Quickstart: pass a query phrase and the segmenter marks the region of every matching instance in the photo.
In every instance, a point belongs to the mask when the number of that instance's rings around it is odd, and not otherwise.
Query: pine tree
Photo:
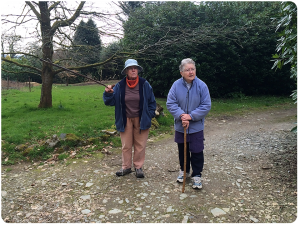
[[[83,22],[82,20],[76,29],[76,30],[73,41],[74,46],[73,48],[73,52],[75,55],[75,59],[85,63],[90,64],[98,62],[101,50],[101,41],[98,28],[92,19],[89,19],[87,23]]]

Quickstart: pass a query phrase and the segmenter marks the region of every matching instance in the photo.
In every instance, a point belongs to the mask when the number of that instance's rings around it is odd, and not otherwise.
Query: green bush
[[[163,2],[159,4],[151,2],[135,10],[124,24],[124,42],[126,47],[137,50],[147,46],[143,53],[137,56],[139,63],[144,69],[143,77],[147,79],[153,88],[155,96],[166,97],[173,82],[181,77],[178,66],[183,58],[191,58],[196,62],[197,76],[207,84],[210,91],[211,97],[220,98],[229,97],[236,92],[247,96],[272,95],[288,95],[296,88],[296,84],[290,77],[290,66],[276,71],[271,69],[273,64],[272,58],[278,37],[275,32],[276,26],[270,18],[277,16],[280,8],[280,2],[208,2],[196,4],[192,2]],[[214,31],[221,30],[220,34]]]

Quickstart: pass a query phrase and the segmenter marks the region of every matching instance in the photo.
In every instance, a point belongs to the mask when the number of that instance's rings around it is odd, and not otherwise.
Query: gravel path
[[[7,222],[19,223],[38,222],[57,222],[61,223],[72,222],[110,222],[127,223],[131,222],[152,223],[172,223],[191,222],[202,223],[213,222],[234,223],[238,222],[243,223],[257,222],[261,223],[278,222],[290,223],[295,221],[297,217],[297,136],[293,133],[289,132],[294,125],[297,109],[292,109],[252,114],[236,118],[230,118],[208,119],[206,123],[205,136],[205,162],[203,174],[203,190],[193,190],[191,186],[191,180],[188,178],[184,194],[182,191],[182,185],[175,182],[179,170],[176,145],[171,136],[162,136],[156,140],[150,140],[146,148],[145,179],[136,179],[134,172],[124,177],[116,177],[115,172],[121,167],[121,155],[119,149],[101,159],[100,154],[89,158],[77,159],[72,159],[70,164],[59,162],[51,165],[25,164],[10,166],[2,166],[2,190],[1,188],[2,219]]]

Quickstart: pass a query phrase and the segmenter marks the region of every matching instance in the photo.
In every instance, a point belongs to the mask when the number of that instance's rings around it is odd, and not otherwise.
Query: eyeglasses
[[[195,70],[195,68],[192,68],[184,70],[184,72],[189,72],[190,71],[194,72]]]

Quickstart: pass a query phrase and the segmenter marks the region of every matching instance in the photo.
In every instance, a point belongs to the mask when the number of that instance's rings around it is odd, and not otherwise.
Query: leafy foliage
[[[282,2],[281,5],[279,17],[277,20],[277,26],[276,31],[279,31],[279,35],[280,39],[278,41],[276,49],[277,54],[274,54],[272,57],[276,59],[272,68],[277,68],[282,69],[283,66],[289,64],[291,65],[290,73],[290,77],[297,83],[297,6],[292,2]],[[295,89],[291,95],[296,105],[297,101],[297,90]],[[292,130],[295,132],[298,132],[296,127]]]
[[[119,1],[119,6],[122,10],[124,15],[126,16],[130,16],[130,14],[134,11],[135,11],[136,8],[143,7],[141,6],[145,3],[142,1],[121,1],[120,3]],[[118,18],[123,22],[125,22],[125,20],[120,17]]]
[[[107,63],[100,67],[100,72],[101,80],[115,79],[119,79],[123,78],[121,74],[121,72],[124,67],[124,63],[126,59],[121,56]],[[115,42],[106,47],[103,47],[100,55],[100,59],[101,61],[105,61],[107,60],[113,55],[117,52],[119,52],[123,49],[122,46],[121,42]]]
[[[280,3],[272,2],[205,2],[197,5],[192,2],[164,2],[160,4],[147,3],[144,7],[136,9],[130,16],[124,25],[124,43],[128,49],[137,50],[139,62],[145,69],[144,77],[148,79],[152,86],[156,96],[166,96],[173,82],[180,77],[178,66],[183,58],[191,58],[196,62],[197,76],[208,84],[212,97],[223,97],[235,95],[239,93],[246,95],[287,94],[295,86],[291,79],[286,76],[288,68],[275,72],[270,69],[272,64],[270,60],[276,44],[275,24],[271,23],[270,16],[278,14]]]
[[[100,58],[100,53],[102,48],[101,46],[101,42],[98,29],[96,23],[91,19],[90,18],[87,22],[81,21],[79,25],[77,26],[74,37],[73,42],[73,46],[74,44],[72,51],[74,56],[73,60],[74,60],[76,64],[82,65],[91,64],[98,62],[99,62]],[[97,68],[91,68],[87,69],[84,69],[82,72],[86,74],[91,74],[94,76],[98,75],[97,74]]]
[[[77,26],[73,41],[74,45],[73,49],[76,53],[76,58],[81,61],[86,62],[84,63],[91,64],[97,62],[99,59],[99,53],[101,50],[101,42],[98,29],[95,23],[92,19],[89,19],[88,22],[81,21],[79,25]]]
[[[29,69],[25,69],[20,67],[15,64],[10,63],[3,61],[2,60],[1,67],[2,71],[1,76],[2,79],[6,80],[7,78],[11,81],[28,82],[30,76],[31,81],[36,82],[41,82],[41,78],[40,74],[32,73]],[[12,59],[8,56],[5,58],[10,58],[8,59],[19,64],[25,65],[32,66],[32,61],[31,63],[30,57],[23,57],[25,56],[20,57],[16,57]]]

